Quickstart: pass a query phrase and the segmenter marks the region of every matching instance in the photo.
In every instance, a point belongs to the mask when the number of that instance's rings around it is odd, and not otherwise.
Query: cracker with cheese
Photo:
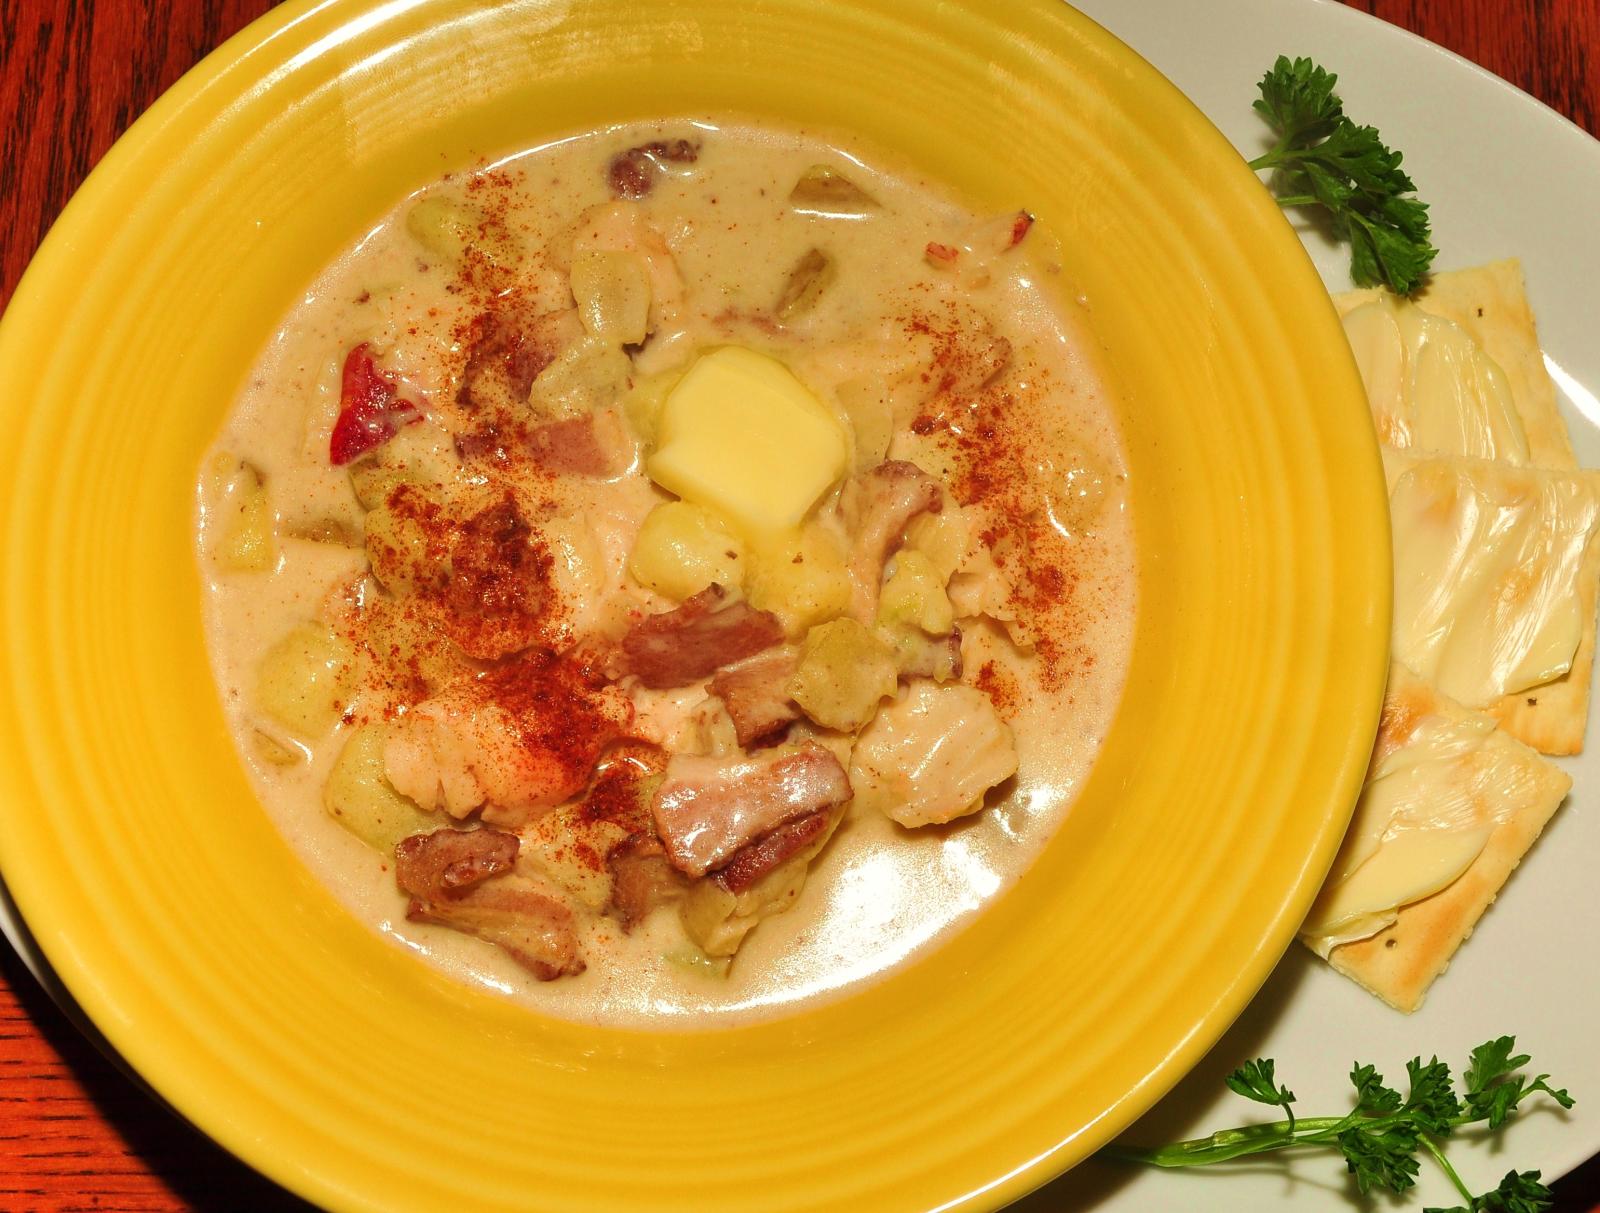
[[[1414,1011],[1566,796],[1572,782],[1565,773],[1508,735],[1490,716],[1455,704],[1398,663],[1392,669],[1375,751],[1352,824],[1327,882],[1301,931],[1301,939],[1336,969],[1401,1011]]]
[[[1366,386],[1381,440],[1392,447],[1564,469],[1577,465],[1542,355],[1519,261],[1507,259],[1484,266],[1432,275],[1424,291],[1407,301],[1380,289],[1354,291],[1334,296]]]
[[[1600,579],[1600,473],[1582,470],[1564,472],[1469,459],[1428,457],[1385,450],[1394,543],[1395,599],[1392,656],[1452,699],[1493,715],[1512,736],[1547,754],[1571,754],[1581,750],[1588,709]]]

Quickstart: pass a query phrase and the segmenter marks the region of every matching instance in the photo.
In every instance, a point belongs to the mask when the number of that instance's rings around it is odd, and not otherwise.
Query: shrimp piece
[[[946,822],[982,809],[986,793],[1014,775],[1019,764],[1013,736],[986,695],[972,687],[960,684],[939,685],[920,679],[911,682],[902,698],[880,710],[861,735],[853,755],[849,778],[860,806],[880,810],[900,824],[909,827]]]
[[[482,807],[484,821],[514,828],[537,818],[584,789],[603,750],[632,726],[632,707],[624,694],[612,686],[596,686],[578,660],[535,650],[508,661],[482,675],[454,685],[397,719],[384,750],[385,773],[394,788],[426,809],[443,811],[459,819]]]

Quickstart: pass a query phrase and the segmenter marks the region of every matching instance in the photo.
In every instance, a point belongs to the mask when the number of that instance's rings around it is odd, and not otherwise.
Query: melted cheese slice
[[[1560,677],[1570,668],[1585,626],[1576,586],[1585,549],[1600,517],[1600,496],[1591,477],[1459,460],[1410,460],[1387,453],[1395,574],[1393,656],[1454,700],[1476,708]]]
[[[1410,302],[1386,294],[1347,313],[1342,322],[1359,367],[1381,439],[1389,445],[1519,464],[1529,463],[1529,443],[1506,374],[1465,329]]]
[[[1335,946],[1372,936],[1395,921],[1398,908],[1427,897],[1450,885],[1477,859],[1496,827],[1518,809],[1535,789],[1537,774],[1524,748],[1497,731],[1493,719],[1477,713],[1422,717],[1402,743],[1381,751],[1365,785],[1349,832],[1322,891],[1301,931],[1307,942],[1324,957]]]

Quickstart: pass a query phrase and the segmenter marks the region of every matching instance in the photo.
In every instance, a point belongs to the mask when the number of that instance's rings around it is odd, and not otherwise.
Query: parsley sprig
[[[1335,235],[1351,244],[1351,277],[1358,286],[1386,285],[1401,295],[1414,291],[1434,259],[1427,205],[1415,197],[1415,185],[1400,168],[1403,155],[1386,147],[1375,128],[1357,125],[1344,115],[1342,102],[1333,90],[1338,78],[1306,58],[1280,57],[1259,83],[1260,98],[1253,105],[1279,137],[1272,149],[1249,163],[1257,171],[1272,170],[1280,206],[1322,206],[1328,211]]]
[[[1292,1109],[1296,1096],[1277,1080],[1272,1059],[1249,1061],[1226,1077],[1228,1088],[1249,1100],[1283,1109],[1286,1120],[1250,1125],[1152,1149],[1113,1144],[1100,1152],[1103,1158],[1170,1168],[1206,1165],[1278,1150],[1319,1147],[1340,1152],[1360,1194],[1383,1187],[1399,1195],[1415,1185],[1423,1153],[1438,1163],[1466,1203],[1447,1209],[1424,1209],[1423,1213],[1539,1213],[1553,1204],[1551,1189],[1541,1183],[1539,1171],[1508,1172],[1495,1189],[1475,1196],[1443,1155],[1440,1142],[1465,1125],[1483,1123],[1491,1132],[1499,1130],[1526,1099],[1542,1093],[1564,1109],[1574,1105],[1567,1091],[1550,1087],[1546,1073],[1530,1077],[1522,1072],[1531,1057],[1515,1053],[1515,1037],[1503,1036],[1473,1049],[1458,1092],[1448,1065],[1435,1057],[1424,1063],[1419,1056],[1407,1063],[1407,1094],[1388,1085],[1372,1064],[1354,1064],[1349,1077],[1355,1093],[1355,1107],[1342,1117],[1297,1118]]]

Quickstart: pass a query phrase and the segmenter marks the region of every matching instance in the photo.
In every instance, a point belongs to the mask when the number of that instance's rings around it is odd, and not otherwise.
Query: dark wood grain
[[[85,1040],[5,947],[0,944],[0,1209],[22,1213],[305,1213],[308,1208],[238,1163],[152,1099]],[[9,300],[24,267],[57,214],[96,161],[143,110],[206,52],[272,6],[273,0],[0,0],[0,307]],[[1522,87],[1594,133],[1600,113],[1600,0],[1348,0],[1355,6],[1449,47]],[[1560,1182],[1557,1213],[1600,1213],[1600,1158]]]
[[[1346,0],[1350,5],[1420,35],[1467,58],[1527,91],[1593,134],[1600,133],[1600,66],[1593,61],[1600,50],[1600,0]]]

